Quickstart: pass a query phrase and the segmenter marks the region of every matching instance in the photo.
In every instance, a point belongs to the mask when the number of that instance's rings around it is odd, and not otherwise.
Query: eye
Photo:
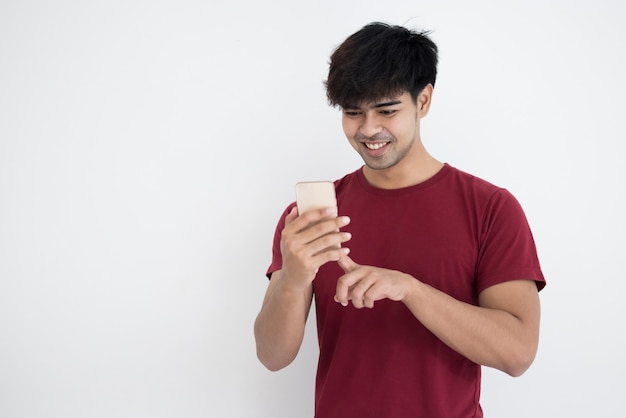
[[[361,115],[362,113],[361,111],[357,110],[344,110],[344,115],[346,115],[348,117],[357,117]]]
[[[396,109],[381,109],[378,113],[384,116],[391,116],[395,114],[398,110]]]

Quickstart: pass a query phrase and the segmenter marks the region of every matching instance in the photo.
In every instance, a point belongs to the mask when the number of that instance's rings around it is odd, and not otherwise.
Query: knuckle
[[[311,211],[304,212],[301,216],[302,220],[306,221],[307,223],[316,222],[319,220],[319,214],[318,212],[314,210],[309,210]]]
[[[340,242],[336,234],[327,234],[320,238],[320,244],[321,244],[326,248],[333,247],[336,245],[340,244]]]
[[[289,252],[292,253],[296,253],[297,251],[297,249],[293,241],[289,240],[284,240],[283,243],[283,248]]]

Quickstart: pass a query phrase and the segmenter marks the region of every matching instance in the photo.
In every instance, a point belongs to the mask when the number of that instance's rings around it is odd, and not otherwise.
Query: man
[[[274,242],[272,263],[267,273],[271,279],[255,327],[258,359],[271,371],[286,367],[298,354],[313,296],[315,300],[320,354],[316,380],[315,417],[377,417],[482,417],[480,394],[481,365],[497,368],[513,376],[520,376],[534,360],[538,343],[540,312],[538,292],[545,284],[531,233],[520,205],[509,192],[434,159],[424,148],[420,135],[420,120],[428,114],[436,78],[437,48],[426,34],[373,22],[349,37],[332,54],[326,87],[330,104],[341,108],[344,134],[365,163],[363,167],[335,182],[338,207],[299,213],[292,203],[279,221]]]

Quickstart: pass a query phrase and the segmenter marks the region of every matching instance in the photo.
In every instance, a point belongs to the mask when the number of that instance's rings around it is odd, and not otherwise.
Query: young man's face
[[[419,111],[420,97],[416,106],[408,91],[401,95],[370,103],[364,103],[342,108],[342,123],[344,132],[353,147],[359,154],[369,168],[376,170],[383,170],[395,166],[413,150],[416,139],[419,143],[419,121],[422,115]]]

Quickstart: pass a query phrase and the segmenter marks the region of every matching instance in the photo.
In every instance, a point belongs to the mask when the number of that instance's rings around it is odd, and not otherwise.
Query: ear
[[[427,115],[429,111],[430,106],[432,99],[433,89],[433,85],[429,83],[422,90],[419,94],[417,98],[417,103],[416,103],[418,111],[418,116],[421,118]]]

